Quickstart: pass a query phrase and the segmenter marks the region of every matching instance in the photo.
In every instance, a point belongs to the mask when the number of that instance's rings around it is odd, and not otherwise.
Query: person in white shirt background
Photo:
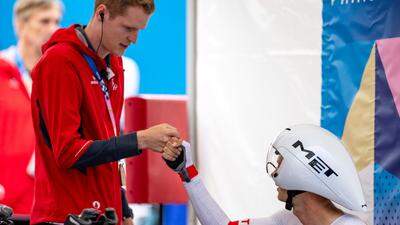
[[[139,96],[140,82],[140,71],[139,67],[135,61],[131,58],[124,56],[122,56],[124,71],[124,98],[127,99],[131,97]],[[158,223],[159,217],[159,205],[155,204],[128,204],[132,209],[134,213],[134,220],[135,224],[140,225],[153,225]],[[122,111],[120,125],[122,131],[125,126],[125,104]]]
[[[8,204],[14,208],[16,214],[27,215],[29,212],[33,196],[34,154],[35,140],[31,118],[30,96],[32,83],[30,72],[41,56],[41,47],[49,38],[55,30],[59,28],[59,24],[63,13],[63,5],[61,1],[57,0],[18,0],[14,2],[13,13],[13,20],[14,30],[17,37],[17,44],[0,51],[0,57],[16,68],[20,72],[16,76],[4,81],[4,86],[0,94],[4,99],[0,99],[1,104],[0,106],[2,118],[0,130],[1,130],[2,140],[0,146],[0,156],[3,160],[10,161],[14,161],[13,166],[8,166],[2,165],[2,180],[0,183],[6,183],[4,199],[0,197],[0,202]],[[14,179],[7,178],[7,174],[12,174]]]
[[[166,161],[168,166],[180,175],[196,214],[202,225],[302,225],[363,225],[367,224],[357,217],[346,213],[336,207],[332,201],[350,210],[365,211],[367,207],[363,192],[355,166],[343,143],[329,131],[314,125],[295,125],[281,132],[270,147],[268,152],[266,166],[267,172],[277,185],[278,199],[286,203],[285,210],[277,212],[271,216],[266,218],[246,219],[232,222],[208,192],[201,179],[191,159],[191,148],[189,143],[183,141],[182,145],[185,150],[174,162]],[[182,141],[175,139],[169,144]],[[273,200],[265,200],[266,204]]]

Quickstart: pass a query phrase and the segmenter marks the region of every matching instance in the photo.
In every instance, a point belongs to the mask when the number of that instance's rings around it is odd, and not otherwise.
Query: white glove
[[[185,141],[183,141],[181,147],[183,151],[181,153],[175,161],[171,161],[167,160],[164,159],[166,163],[171,169],[180,174],[181,178],[186,182],[190,182],[191,178],[192,177],[196,175],[197,175],[197,170],[194,168],[192,158],[191,147],[189,143]]]

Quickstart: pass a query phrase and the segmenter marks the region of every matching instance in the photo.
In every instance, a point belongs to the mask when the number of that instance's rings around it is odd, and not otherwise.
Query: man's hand
[[[168,148],[165,148],[168,141],[173,137],[179,138],[181,136],[176,128],[164,123],[165,124],[160,124],[149,128],[145,130],[138,131],[137,133],[138,145],[139,149],[149,148],[157,152],[163,152],[168,149],[172,151],[168,153],[169,154],[172,156],[176,154],[179,155],[177,151],[176,150],[174,151]],[[175,154],[171,153],[172,152],[176,152]]]
[[[123,225],[134,225],[134,220],[130,217],[128,218],[123,219]]]
[[[164,148],[163,147],[163,152],[162,157],[167,160],[171,161],[175,161],[181,153],[182,149],[180,146],[182,145],[182,140],[175,137],[172,137],[166,144]]]

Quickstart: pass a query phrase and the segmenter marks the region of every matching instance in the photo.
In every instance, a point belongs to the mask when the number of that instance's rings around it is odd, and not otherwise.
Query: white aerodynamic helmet
[[[267,162],[267,171],[271,176],[277,185],[287,190],[290,198],[290,203],[287,202],[287,206],[292,203],[289,191],[304,191],[311,192],[331,200],[351,210],[365,211],[367,208],[357,171],[351,157],[342,142],[334,135],[328,131],[318,126],[312,125],[296,125],[282,131],[277,137],[271,145],[268,151]]]

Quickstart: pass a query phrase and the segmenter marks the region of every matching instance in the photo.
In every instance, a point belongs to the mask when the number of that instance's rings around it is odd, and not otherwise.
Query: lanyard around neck
[[[114,135],[117,136],[117,131],[115,118],[112,107],[110,96],[107,85],[106,85],[104,80],[101,76],[92,58],[85,54],[83,54],[83,56],[89,65],[94,75],[94,76],[98,83],[104,96],[104,98],[108,112],[109,116],[113,126]]]
[[[23,61],[21,54],[19,52],[18,47],[16,47],[15,56],[15,63],[21,75],[25,77],[25,76],[29,76],[30,72],[27,69],[24,62]]]
[[[88,37],[84,29],[85,29],[86,26],[84,25],[80,25],[76,27],[76,30],[79,31],[79,32],[82,36],[86,43],[89,49],[96,53],[97,55],[97,53]],[[107,67],[110,67],[110,55],[107,55],[105,58],[106,63]]]

